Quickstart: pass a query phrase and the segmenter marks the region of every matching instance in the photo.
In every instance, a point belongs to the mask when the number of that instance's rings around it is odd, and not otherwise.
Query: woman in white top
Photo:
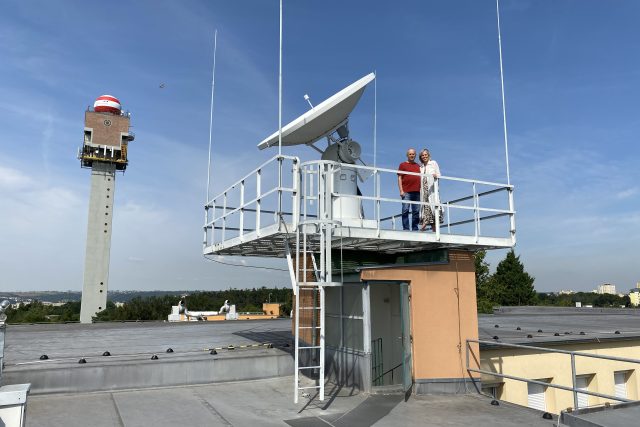
[[[419,157],[421,162],[420,170],[422,175],[420,198],[422,203],[420,211],[420,222],[421,230],[426,230],[427,226],[430,226],[432,231],[435,231],[435,205],[440,203],[439,195],[435,188],[435,182],[441,175],[438,163],[431,159],[429,150],[423,149],[420,153]],[[439,220],[441,224],[444,221],[442,208],[440,206],[439,213]]]

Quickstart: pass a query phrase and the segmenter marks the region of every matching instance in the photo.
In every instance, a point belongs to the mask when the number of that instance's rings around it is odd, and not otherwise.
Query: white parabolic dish
[[[311,144],[329,134],[346,121],[349,115],[357,104],[363,93],[367,84],[374,80],[376,74],[370,73],[319,104],[282,128],[282,146],[289,146],[305,144]],[[278,146],[279,132],[277,131],[258,144],[260,150],[273,146]]]

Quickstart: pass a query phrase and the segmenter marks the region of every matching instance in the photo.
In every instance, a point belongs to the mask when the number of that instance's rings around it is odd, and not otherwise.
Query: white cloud
[[[0,189],[7,192],[18,191],[30,188],[34,185],[35,181],[28,175],[18,170],[7,167],[0,166]]]
[[[638,189],[639,188],[635,187],[634,188],[630,188],[620,191],[615,194],[616,199],[627,199],[637,194],[638,193]]]

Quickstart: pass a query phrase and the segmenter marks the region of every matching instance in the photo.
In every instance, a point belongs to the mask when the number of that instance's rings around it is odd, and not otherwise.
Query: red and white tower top
[[[103,112],[120,115],[121,111],[121,105],[119,100],[113,96],[109,95],[103,95],[98,97],[94,103],[94,112]]]

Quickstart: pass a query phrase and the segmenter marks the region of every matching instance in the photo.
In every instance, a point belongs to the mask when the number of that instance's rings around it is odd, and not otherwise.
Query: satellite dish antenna
[[[307,145],[321,153],[321,159],[338,162],[345,164],[355,164],[360,159],[361,151],[360,144],[349,137],[348,118],[360,99],[367,85],[375,79],[375,73],[370,73],[340,91],[314,107],[309,101],[307,94],[304,98],[311,105],[311,109],[282,128],[281,142],[283,146]],[[354,197],[337,197],[333,204],[334,217],[340,217],[343,222],[361,221],[363,217],[360,200]],[[339,194],[358,195],[357,180],[359,176],[356,168],[344,166],[334,173],[334,187]],[[260,150],[279,145],[279,132],[276,131],[257,145]],[[326,149],[322,150],[313,144],[326,136],[328,144]],[[360,175],[361,180],[365,179]]]
[[[314,107],[282,128],[282,146],[310,145],[323,138],[329,136],[348,122],[348,117],[359,101],[366,87],[375,77],[375,73],[370,73]],[[258,144],[258,148],[262,150],[272,146],[278,146],[279,132],[277,131]],[[346,127],[347,133],[337,139],[330,140],[329,142],[339,142],[349,135]],[[319,150],[316,146],[312,147]]]

